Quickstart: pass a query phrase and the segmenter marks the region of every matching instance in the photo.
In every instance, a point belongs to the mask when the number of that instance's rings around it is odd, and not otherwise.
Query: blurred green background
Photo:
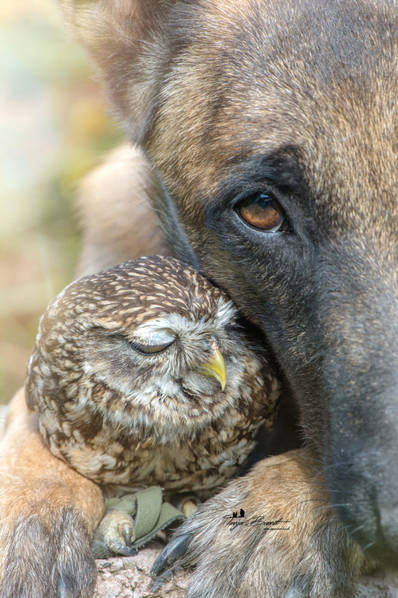
[[[92,71],[84,54],[63,28],[61,15],[54,0],[14,0],[0,4],[0,211],[0,402],[7,402],[24,380],[26,366],[33,346],[39,318],[49,300],[73,278],[74,267],[79,249],[79,233],[74,212],[75,187],[85,173],[100,162],[105,152],[119,142],[121,134],[111,120]]]

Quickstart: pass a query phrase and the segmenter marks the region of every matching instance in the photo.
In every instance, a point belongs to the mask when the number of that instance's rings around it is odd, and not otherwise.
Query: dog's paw
[[[96,567],[91,548],[91,544],[86,525],[78,512],[70,508],[54,511],[51,517],[42,518],[39,513],[19,518],[10,534],[0,590],[0,598],[91,598],[94,592],[96,577]]]
[[[175,565],[186,567],[195,566],[187,596],[193,598],[345,598],[353,596],[355,581],[363,562],[362,554],[341,525],[331,508],[320,476],[306,451],[300,450],[267,459],[261,462],[247,475],[232,482],[224,491],[199,507],[194,516],[180,527],[176,535],[154,564],[153,575],[159,575],[166,569]]]

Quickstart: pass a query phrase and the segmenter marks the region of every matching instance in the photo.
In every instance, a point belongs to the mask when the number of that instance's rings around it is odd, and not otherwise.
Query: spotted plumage
[[[204,498],[215,491],[237,472],[255,446],[255,437],[260,426],[272,427],[278,393],[278,385],[264,355],[238,323],[236,309],[225,294],[193,269],[172,258],[160,257],[144,257],[74,282],[52,301],[41,320],[34,353],[29,364],[26,388],[29,407],[39,412],[40,430],[51,451],[85,476],[113,492],[136,489],[151,485],[161,485],[167,493],[194,492]]]

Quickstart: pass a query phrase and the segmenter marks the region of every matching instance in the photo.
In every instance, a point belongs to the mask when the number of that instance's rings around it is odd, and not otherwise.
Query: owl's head
[[[200,427],[221,416],[230,407],[237,406],[244,369],[244,356],[250,349],[246,347],[243,332],[236,321],[236,309],[225,294],[192,268],[172,258],[155,256],[137,259],[98,274],[83,278],[71,284],[51,303],[41,321],[35,352],[29,367],[29,396],[30,404],[37,409],[40,402],[35,393],[45,392],[58,402],[62,401],[65,410],[93,409],[118,426],[141,426],[143,432],[154,426]]]

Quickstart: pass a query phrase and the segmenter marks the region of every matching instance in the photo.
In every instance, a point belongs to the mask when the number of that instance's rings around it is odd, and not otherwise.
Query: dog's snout
[[[394,459],[388,452],[360,450],[352,452],[345,463],[331,468],[333,472],[329,479],[329,485],[336,509],[347,530],[351,533],[354,539],[370,557],[382,562],[386,565],[396,566],[398,559],[398,469]]]

